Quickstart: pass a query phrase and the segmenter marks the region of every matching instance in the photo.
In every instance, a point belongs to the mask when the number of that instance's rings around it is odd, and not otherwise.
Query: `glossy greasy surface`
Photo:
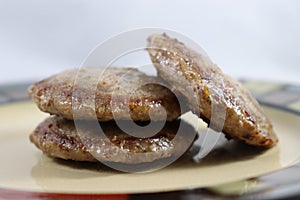
[[[151,114],[151,120],[166,120],[171,121],[177,118],[181,113],[179,103],[175,95],[169,90],[160,84],[160,80],[155,77],[148,76],[134,68],[83,68],[66,71],[33,84],[29,89],[29,94],[42,111],[61,116],[67,119],[73,119],[74,112],[77,119],[94,119],[97,117],[99,121],[109,121],[115,119],[119,119],[126,120],[131,119],[135,121],[146,121],[150,120],[149,111]]]
[[[149,138],[137,138],[129,135],[123,132],[114,121],[110,122],[104,122],[100,123],[101,128],[106,135],[101,136],[98,128],[93,126],[93,122],[85,121],[83,126],[79,127],[81,134],[80,137],[73,121],[66,120],[59,117],[49,117],[41,123],[38,126],[30,136],[31,141],[46,154],[52,157],[61,158],[68,160],[87,161],[97,162],[98,160],[110,162],[119,162],[131,164],[136,163],[148,162],[177,155],[181,152],[184,152],[187,144],[189,140],[180,139],[180,143],[173,142],[173,139],[177,132],[180,124],[179,120],[172,122],[167,122],[163,129],[157,134]],[[185,125],[186,137],[191,136],[195,132],[192,127]],[[125,158],[124,153],[136,154],[136,157],[126,156]]]
[[[278,140],[270,120],[258,103],[250,93],[240,83],[223,73],[218,66],[211,61],[207,56],[194,51],[175,39],[169,38],[166,34],[158,35],[159,34],[150,36],[148,40],[149,53],[159,75],[176,91],[178,91],[186,97],[189,103],[190,109],[206,121],[209,122],[212,116],[212,106],[221,106],[225,113],[223,131],[230,138],[235,138],[244,141],[249,144],[257,146],[270,147],[276,144]],[[217,117],[223,115],[221,108],[221,112],[215,114]],[[222,116],[220,120],[222,124]]]

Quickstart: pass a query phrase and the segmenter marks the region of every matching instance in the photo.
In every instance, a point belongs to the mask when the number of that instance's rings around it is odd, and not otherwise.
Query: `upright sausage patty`
[[[75,110],[77,119],[95,119],[95,114],[99,121],[107,121],[121,119],[123,120],[146,121],[150,120],[149,111],[151,115],[151,120],[166,120],[171,121],[177,118],[181,113],[179,102],[176,96],[168,89],[161,85],[157,77],[148,76],[134,68],[107,68],[103,73],[103,68],[83,68],[79,70],[77,69],[65,71],[41,81],[33,84],[29,89],[29,94],[41,110],[45,112],[63,117],[71,120]]]
[[[225,121],[223,131],[228,137],[242,140],[251,145],[269,147],[275,145],[278,141],[272,125],[268,117],[267,117],[258,103],[249,92],[240,83],[223,73],[218,66],[211,61],[208,57],[197,52],[189,48],[182,43],[169,37],[165,34],[162,35],[156,34],[149,37],[148,42],[148,51],[153,62],[160,76],[169,83],[170,87],[184,95],[189,103],[190,109],[209,123],[211,116],[212,104],[223,106],[226,111]],[[221,116],[222,112],[216,114]]]
[[[99,134],[99,130],[93,126],[91,121],[84,121],[84,124],[79,127],[75,127],[74,122],[70,120],[66,120],[60,117],[54,116],[55,117],[50,117],[40,123],[30,136],[30,140],[48,156],[70,160],[96,162],[98,158],[102,161],[113,162],[117,162],[131,164],[149,162],[182,154],[192,142],[196,136],[195,131],[191,126],[184,122],[180,125],[180,120],[176,120],[172,122],[166,122],[165,126],[154,136],[147,138],[139,138],[128,135],[121,130],[114,121],[108,122],[101,122],[100,125],[108,140]],[[175,136],[180,126],[184,126],[185,135],[180,135],[178,139],[174,140]],[[135,157],[128,156],[124,156],[124,153],[135,154]],[[78,131],[82,134],[79,136]]]

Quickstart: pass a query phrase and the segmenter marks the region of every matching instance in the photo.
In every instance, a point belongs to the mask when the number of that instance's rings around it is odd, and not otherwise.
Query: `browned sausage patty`
[[[149,112],[150,111],[152,120],[166,120],[170,121],[175,119],[181,114],[179,102],[176,97],[170,90],[159,84],[159,78],[148,76],[134,68],[107,68],[103,73],[103,68],[82,68],[79,72],[78,69],[65,71],[41,81],[33,84],[29,89],[29,95],[35,102],[42,111],[69,119],[73,119],[73,111],[76,111],[76,119],[94,119],[96,114],[99,121],[109,121],[115,119],[119,119],[126,120],[131,119],[135,121],[150,121]],[[78,72],[77,80],[75,78]]]
[[[217,65],[212,62],[209,58],[187,47],[182,43],[165,35],[156,34],[149,37],[148,41],[149,53],[158,73],[164,80],[168,82],[173,89],[177,90],[187,98],[191,110],[208,122],[211,117],[211,112],[212,104],[225,106],[226,110],[225,125],[224,123],[223,131],[228,137],[242,140],[251,145],[269,147],[275,145],[278,141],[269,118],[267,117],[258,103],[252,96],[240,83],[223,73]]]
[[[154,136],[147,138],[137,138],[126,134],[120,129],[118,127],[114,121],[108,122],[101,122],[100,125],[102,129],[109,141],[105,140],[99,133],[98,128],[91,128],[91,121],[85,121],[85,125],[76,128],[73,121],[64,119],[56,116],[50,117],[41,123],[40,123],[30,136],[30,140],[47,155],[68,160],[97,162],[97,160],[91,154],[91,153],[102,161],[113,162],[119,162],[129,164],[151,162],[159,159],[166,158],[177,155],[181,155],[187,148],[194,139],[195,135],[195,131],[192,127],[185,123],[183,124],[185,133],[183,138],[173,139],[177,133],[180,121],[167,122],[162,130]],[[124,156],[124,152],[137,155],[134,157]],[[81,136],[80,138],[77,130],[80,130]],[[175,141],[181,141],[178,143]]]

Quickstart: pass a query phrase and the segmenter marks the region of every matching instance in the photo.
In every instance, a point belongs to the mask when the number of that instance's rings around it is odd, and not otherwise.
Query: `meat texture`
[[[158,75],[167,82],[174,91],[177,90],[186,98],[192,111],[207,122],[210,122],[212,115],[212,105],[222,106],[226,112],[225,117],[224,125],[222,129],[228,138],[233,138],[244,141],[248,144],[256,146],[271,147],[276,144],[278,140],[270,120],[266,115],[254,97],[238,82],[222,72],[220,68],[210,60],[207,56],[197,52],[189,48],[185,45],[177,40],[169,37],[165,34],[154,34],[148,38],[148,52],[158,72]],[[222,115],[222,113],[216,113],[216,115]]]
[[[103,68],[82,68],[78,69],[68,70],[31,85],[29,89],[29,94],[38,106],[40,110],[51,114],[60,116],[70,120],[74,119],[73,115],[75,114],[76,119],[93,119],[97,118],[100,121],[108,121],[116,119],[142,121],[155,120],[153,121],[166,120],[171,121],[177,118],[181,113],[179,102],[180,97],[177,98],[170,90],[163,86],[157,77],[148,76],[134,68],[108,68],[104,70]]]
[[[89,121],[82,121],[83,125],[76,127],[73,121],[64,119],[56,116],[52,116],[40,123],[30,136],[31,143],[33,143],[47,155],[53,157],[69,160],[95,162],[99,160],[106,162],[117,162],[131,164],[150,162],[157,160],[183,154],[194,139],[196,134],[194,129],[186,123],[179,120],[171,122],[167,122],[160,132],[149,138],[140,138],[134,137],[123,132],[114,121],[108,122],[101,122],[100,126],[105,135],[99,134],[99,129],[94,126],[95,122]],[[175,140],[174,138],[179,129],[179,126],[183,126],[186,134],[182,134]]]

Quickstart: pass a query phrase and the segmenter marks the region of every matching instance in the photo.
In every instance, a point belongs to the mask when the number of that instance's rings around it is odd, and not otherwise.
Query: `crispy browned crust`
[[[81,68],[80,70],[76,69],[63,72],[31,85],[28,91],[30,96],[38,106],[40,110],[55,115],[61,116],[67,119],[73,119],[73,113],[72,106],[76,113],[76,119],[94,119],[96,114],[99,121],[109,121],[115,119],[119,119],[126,120],[131,119],[135,121],[150,121],[149,112],[151,108],[152,120],[165,120],[163,109],[165,109],[167,114],[167,120],[171,121],[177,118],[181,113],[179,103],[176,96],[168,89],[162,86],[158,78],[149,76],[141,72],[134,68],[107,68],[103,74],[103,68]],[[115,103],[111,107],[112,98],[112,94],[115,95],[113,99]],[[77,80],[74,79],[78,75]],[[128,82],[123,80],[129,80]]]
[[[55,116],[48,118],[37,126],[37,127],[30,136],[31,141],[48,156],[70,160],[96,162],[100,159],[101,161],[112,162],[119,162],[129,164],[151,162],[159,159],[166,158],[177,155],[183,151],[185,151],[184,146],[188,145],[189,140],[182,138],[180,144],[175,144],[173,139],[177,133],[180,121],[168,122],[160,132],[149,138],[137,138],[126,134],[121,130],[118,127],[114,121],[110,122],[104,122],[100,123],[101,128],[110,141],[105,140],[99,133],[99,130],[90,125],[91,121],[85,121],[85,125],[76,128],[73,121],[64,119],[60,117]],[[195,130],[190,126],[184,123],[186,133],[185,137],[191,136],[195,135]],[[124,156],[123,152],[127,152],[131,154],[139,154],[139,156],[133,157]],[[77,130],[80,130],[81,136],[79,137]],[[97,159],[94,158],[96,155]]]
[[[225,124],[222,131],[230,138],[235,138],[244,141],[250,145],[267,147],[271,147],[276,144],[278,140],[271,123],[256,100],[252,96],[248,90],[243,87],[240,83],[226,75],[207,57],[190,49],[175,39],[171,39],[165,34],[161,35],[155,34],[148,38],[148,50],[152,60],[160,76],[166,81],[176,90],[183,94],[188,100],[191,110],[208,122],[210,121],[212,104],[225,106],[226,110]]]

